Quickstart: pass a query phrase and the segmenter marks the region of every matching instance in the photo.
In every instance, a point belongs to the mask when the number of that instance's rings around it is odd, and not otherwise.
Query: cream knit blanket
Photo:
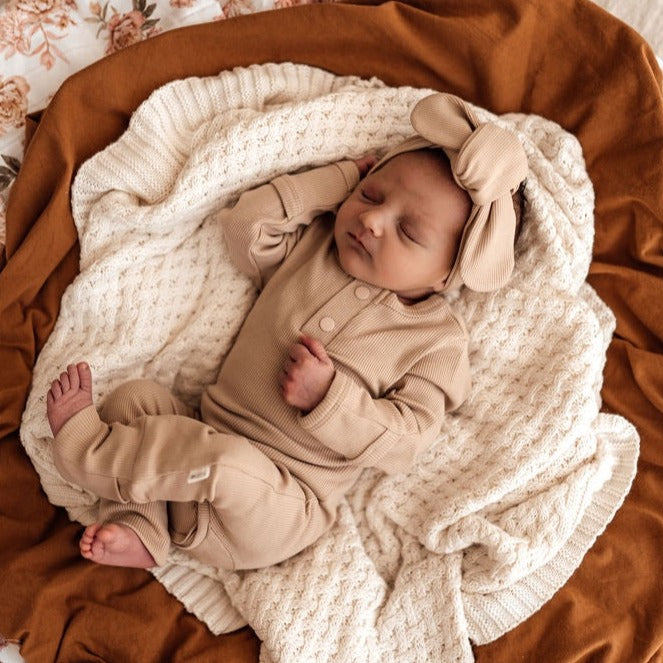
[[[519,135],[532,168],[526,188],[526,221],[517,248],[517,265],[510,285],[487,296],[462,290],[455,303],[469,327],[474,389],[461,411],[447,417],[438,442],[408,474],[390,477],[367,470],[341,505],[337,524],[318,543],[278,566],[251,572],[218,572],[179,553],[153,575],[216,633],[249,623],[263,642],[262,662],[436,661],[443,663],[473,660],[470,641],[480,644],[493,640],[537,610],[569,577],[621,503],[634,476],[638,447],[637,431],[621,417],[599,414],[602,371],[614,317],[585,282],[591,254],[593,231],[593,193],[577,140],[541,117],[512,114],[497,120]],[[86,358],[94,370],[96,403],[122,381],[140,376],[156,379],[192,403],[212,380],[256,294],[250,283],[231,266],[212,212],[246,190],[285,172],[391,147],[411,132],[408,109],[430,90],[385,87],[380,81],[340,77],[307,66],[270,64],[225,72],[216,77],[178,81],[159,89],[137,110],[125,135],[81,166],[73,188],[72,208],[81,243],[80,274],[66,291],[55,328],[38,360],[22,427],[22,439],[52,503],[65,506],[72,518],[87,524],[96,518],[96,497],[64,481],[53,468],[44,397],[50,382],[70,362]],[[482,119],[496,119],[486,111],[476,109]]]

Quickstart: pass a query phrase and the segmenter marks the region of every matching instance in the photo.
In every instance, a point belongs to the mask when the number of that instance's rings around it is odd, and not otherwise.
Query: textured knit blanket
[[[602,370],[615,319],[586,282],[593,237],[593,193],[577,139],[541,117],[513,114],[497,118],[477,108],[480,119],[494,119],[519,135],[529,159],[524,228],[518,240],[515,272],[509,285],[490,295],[463,290],[452,299],[469,327],[474,387],[468,402],[446,419],[438,440],[407,475],[388,476],[368,469],[340,506],[336,525],[314,545],[278,566],[250,572],[219,572],[177,552],[153,575],[216,633],[249,623],[262,641],[262,662],[433,661],[444,663],[473,660],[471,644],[492,641],[540,608],[568,578],[619,507],[633,479],[638,451],[637,431],[622,418],[599,413]],[[71,517],[85,524],[96,519],[96,497],[64,481],[53,467],[44,396],[51,381],[69,362],[86,359],[94,370],[96,404],[119,383],[135,377],[154,378],[193,404],[214,377],[257,293],[230,263],[213,211],[234,201],[239,193],[283,173],[389,148],[411,133],[408,110],[431,90],[386,87],[379,81],[336,76],[310,67],[284,64],[241,68],[212,78],[179,80],[156,91],[136,112],[125,135],[81,166],[72,191],[72,205],[81,245],[80,274],[64,294],[57,324],[37,362],[21,435],[52,503],[66,507]]]

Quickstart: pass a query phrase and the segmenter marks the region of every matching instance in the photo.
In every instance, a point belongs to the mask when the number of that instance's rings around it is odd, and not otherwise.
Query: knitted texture
[[[179,551],[153,575],[216,633],[231,630],[248,620],[262,641],[262,662],[417,661],[472,661],[471,640],[480,644],[496,638],[536,611],[566,581],[624,499],[635,472],[639,441],[635,429],[622,418],[599,413],[602,372],[614,317],[585,282],[593,240],[593,191],[577,140],[541,117],[516,114],[497,117],[475,108],[481,120],[493,119],[519,136],[529,159],[525,221],[517,246],[515,271],[509,284],[494,294],[479,294],[464,290],[451,297],[469,327],[474,386],[469,400],[446,420],[438,440],[408,474],[389,476],[368,469],[340,505],[337,524],[315,544],[282,565],[236,574],[202,566]],[[125,135],[81,166],[72,191],[72,207],[81,242],[81,271],[64,294],[56,326],[37,362],[20,433],[50,501],[67,508],[71,518],[87,524],[96,518],[96,497],[63,481],[53,466],[44,394],[66,364],[84,358],[93,366],[95,403],[120,383],[136,376],[156,379],[193,405],[217,370],[256,294],[248,279],[233,269],[211,211],[234,201],[239,193],[283,173],[373,151],[383,153],[412,132],[408,110],[429,91],[333,75],[307,66],[270,64],[225,72],[216,77],[178,81],[156,91],[136,112]]]

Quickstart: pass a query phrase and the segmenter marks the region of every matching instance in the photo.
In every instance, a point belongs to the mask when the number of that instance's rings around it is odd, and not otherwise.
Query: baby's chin
[[[338,263],[343,272],[352,278],[361,281],[366,284],[380,288],[389,288],[386,284],[382,283],[371,274],[370,270],[366,269],[356,256],[348,255],[341,251],[336,250],[336,255]]]

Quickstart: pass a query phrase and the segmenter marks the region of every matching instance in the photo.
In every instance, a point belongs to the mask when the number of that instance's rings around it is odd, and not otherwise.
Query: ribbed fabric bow
[[[449,290],[464,284],[472,290],[483,292],[496,290],[507,282],[513,269],[516,218],[511,197],[527,174],[528,164],[524,149],[515,134],[492,123],[480,124],[469,105],[456,96],[445,93],[437,93],[424,98],[416,104],[411,114],[411,123],[418,135],[408,139],[392,150],[375,166],[374,171],[399,153],[425,148],[442,148],[449,159],[453,176],[458,185],[468,192],[473,204],[470,215],[463,229],[459,250],[444,289]]]

